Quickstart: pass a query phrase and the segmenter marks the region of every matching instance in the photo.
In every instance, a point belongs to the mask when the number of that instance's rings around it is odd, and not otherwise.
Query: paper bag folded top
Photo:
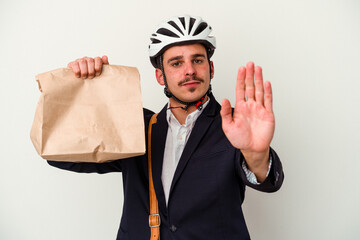
[[[48,160],[78,162],[103,162],[145,154],[145,142],[143,113],[140,86],[140,78],[137,69],[132,67],[109,65],[104,65],[101,75],[92,79],[84,79],[76,78],[72,70],[63,68],[40,74],[35,77],[42,93],[38,103],[30,136],[37,151],[41,157]]]

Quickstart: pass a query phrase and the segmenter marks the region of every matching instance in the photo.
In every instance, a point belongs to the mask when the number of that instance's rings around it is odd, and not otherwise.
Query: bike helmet
[[[207,22],[203,21],[200,17],[196,17],[187,15],[181,16],[173,17],[166,21],[160,23],[150,38],[151,42],[149,46],[149,54],[150,60],[152,64],[155,68],[160,68],[156,60],[164,51],[172,46],[196,43],[201,43],[207,48],[208,52],[208,59],[212,56],[216,47],[216,42],[215,37],[209,35],[212,30],[211,26],[209,26]]]

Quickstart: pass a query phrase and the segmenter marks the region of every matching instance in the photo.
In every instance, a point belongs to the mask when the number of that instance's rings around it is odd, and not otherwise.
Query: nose
[[[192,76],[196,74],[196,71],[194,67],[192,62],[190,61],[186,63],[186,67],[185,72],[186,76]]]

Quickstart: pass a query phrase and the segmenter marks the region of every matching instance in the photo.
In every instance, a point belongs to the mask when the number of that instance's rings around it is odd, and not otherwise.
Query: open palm
[[[255,69],[254,63],[249,62],[246,67],[240,67],[238,73],[236,87],[236,101],[234,111],[232,109],[229,100],[223,99],[221,112],[223,129],[226,136],[233,146],[239,149],[243,152],[253,152],[258,153],[268,151],[274,133],[275,125],[274,115],[272,109],[272,93],[270,81],[263,84],[262,69],[258,65]]]

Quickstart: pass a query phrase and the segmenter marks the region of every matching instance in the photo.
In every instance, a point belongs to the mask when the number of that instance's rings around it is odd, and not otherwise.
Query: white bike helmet
[[[166,50],[172,46],[196,43],[200,43],[204,45],[207,49],[208,53],[208,60],[212,56],[216,47],[216,42],[215,37],[209,35],[212,30],[211,26],[210,26],[204,21],[200,17],[196,17],[187,15],[173,17],[166,21],[160,23],[150,38],[151,42],[149,46],[149,54],[150,60],[152,64],[155,68],[160,68],[157,59]]]

